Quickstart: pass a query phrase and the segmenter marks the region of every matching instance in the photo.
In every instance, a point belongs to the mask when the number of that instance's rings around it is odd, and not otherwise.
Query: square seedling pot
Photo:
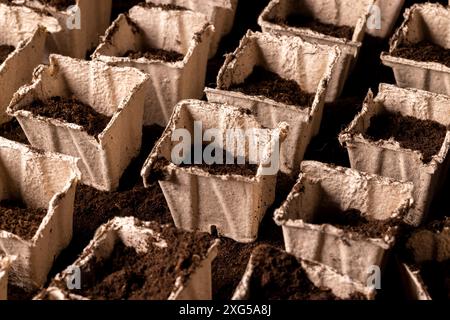
[[[54,17],[59,23],[59,30],[49,30],[53,39],[49,43],[49,47],[52,52],[77,58],[84,59],[89,51],[94,49],[98,44],[100,35],[104,34],[110,23],[112,0],[75,0],[73,5],[66,8],[43,3],[38,0],[21,0],[13,0],[12,3],[21,5],[17,10],[24,11],[30,11],[30,8],[43,17],[46,16]],[[28,22],[35,26],[41,24],[49,29],[42,17],[37,20],[31,20]]]
[[[82,182],[100,190],[111,191],[118,187],[120,177],[133,158],[139,153],[141,143],[143,108],[145,93],[148,83],[148,76],[132,68],[122,68],[112,67],[97,61],[83,61],[57,55],[50,55],[50,66],[43,66],[37,71],[33,83],[20,89],[8,108],[8,114],[16,117],[32,145],[40,149],[58,152],[80,158],[80,169],[82,173]],[[68,98],[73,96],[83,103],[87,104],[98,112],[112,118],[107,126],[97,137],[89,135],[83,127],[55,119],[35,116],[32,112],[20,109],[36,100],[45,101],[54,96],[58,96]]]
[[[405,181],[411,181],[414,185],[414,206],[406,218],[407,223],[418,225],[425,219],[434,195],[438,190],[444,179],[449,167],[450,130],[448,130],[443,144],[438,154],[434,155],[429,163],[424,163],[421,152],[401,147],[399,143],[393,140],[371,141],[363,136],[370,126],[371,117],[386,112],[399,113],[403,116],[409,116],[423,120],[431,120],[439,123],[448,128],[450,124],[450,97],[414,89],[402,89],[392,85],[381,84],[378,95],[374,98],[370,91],[367,97],[362,110],[346,130],[340,134],[339,140],[347,149],[349,154],[351,167],[357,170]]]
[[[337,1],[319,0],[305,0],[301,1],[285,0],[272,0],[259,17],[258,22],[264,32],[268,32],[283,35],[298,36],[305,40],[313,43],[339,47],[342,52],[335,72],[329,84],[327,101],[334,101],[341,93],[350,72],[357,60],[365,33],[366,25],[369,13],[367,3],[361,1],[345,0]],[[276,23],[273,21],[283,21],[291,14],[299,14],[316,19],[323,23],[330,23],[339,26],[347,26],[355,28],[351,40],[331,36],[306,28],[292,27]]]
[[[439,4],[428,3],[415,5],[406,11],[404,21],[392,38],[389,53],[383,52],[381,56],[382,63],[393,69],[397,85],[404,88],[408,87],[420,89],[442,94],[450,95],[450,67],[438,62],[428,62],[418,61],[401,57],[395,56],[392,53],[404,44],[415,44],[425,40],[450,50],[450,40],[448,36],[448,30],[450,30],[450,7],[445,7]]]
[[[331,215],[336,213],[340,215],[349,210],[359,210],[365,218],[375,221],[382,221],[387,223],[393,219],[400,219],[409,209],[413,202],[412,195],[412,184],[399,182],[388,178],[365,174],[355,170],[332,166],[312,161],[303,161],[299,178],[288,197],[281,207],[275,211],[275,220],[278,225],[282,226],[286,251],[300,258],[320,262],[333,268],[338,272],[364,284],[368,283],[368,278],[372,266],[383,267],[385,255],[395,242],[396,224],[392,223],[389,229],[381,230],[377,236],[372,236],[356,232],[328,223]]]
[[[67,156],[39,151],[0,137],[0,200],[20,200],[29,207],[48,209],[34,236],[29,240],[4,230],[0,230],[0,251],[9,256],[17,256],[11,263],[9,282],[28,291],[36,289],[44,284],[55,259],[64,248],[70,243],[72,236],[73,209],[76,186],[80,176],[77,165],[77,159]]]
[[[34,68],[44,61],[46,53],[45,50],[45,45],[48,35],[44,27],[34,27],[29,24],[20,23],[28,18],[27,14],[17,10],[17,8],[0,3],[0,45],[7,45],[15,48],[3,62],[0,61],[0,89],[2,93],[0,96],[0,125],[9,120],[9,118],[5,112],[15,92],[23,85],[31,81]],[[56,25],[57,21],[53,21]],[[47,19],[52,20],[52,18]]]
[[[147,2],[151,2],[155,4],[170,4],[184,7],[193,11],[196,12],[202,13],[206,15],[211,24],[215,26],[215,32],[212,38],[209,53],[209,59],[216,55],[221,39],[230,32],[233,26],[235,16],[238,3],[238,0],[211,0],[207,1],[201,0],[147,0]]]
[[[418,266],[425,262],[443,263],[450,259],[450,218],[446,218],[442,223],[442,230],[439,231],[422,228],[414,232],[407,241],[405,250],[409,250],[412,261],[398,261],[400,267],[401,277],[407,298],[417,300],[432,300],[428,287],[425,283],[424,279]],[[447,289],[450,290],[450,284],[447,282]],[[446,293],[450,296],[450,291]],[[435,269],[431,272],[435,273]],[[410,264],[412,262],[414,266]]]
[[[7,300],[7,298],[8,276],[10,264],[10,258],[6,256],[2,256],[0,253],[0,301]]]
[[[151,75],[151,84],[148,89],[145,104],[144,121],[145,125],[157,124],[166,127],[174,107],[180,100],[190,98],[200,99],[203,95],[205,81],[209,47],[214,33],[214,28],[208,21],[205,15],[191,11],[159,8],[160,7],[147,7],[143,4],[134,7],[130,10],[128,15],[120,15],[106,32],[105,38],[93,55],[94,58],[115,66],[127,66],[136,68],[147,74]],[[145,58],[133,59],[124,56],[129,50],[146,51],[146,47],[154,48],[177,52],[183,55],[183,60],[172,62]]]
[[[238,49],[232,54],[227,56],[225,63],[219,73],[217,82],[218,89],[206,88],[207,99],[212,102],[224,103],[249,109],[264,127],[275,128],[279,122],[284,121],[289,124],[289,134],[281,150],[281,171],[289,175],[298,173],[306,149],[312,137],[318,133],[320,127],[327,90],[339,57],[339,52],[326,47],[305,42],[298,37],[281,36],[249,31],[242,40]],[[261,96],[254,96],[229,89],[232,85],[242,83],[252,73],[254,66],[261,66],[285,79],[293,80],[298,83],[301,89],[309,94],[315,95],[312,105],[306,108],[299,106],[289,105]]]
[[[211,173],[203,168],[192,166],[178,166],[173,163],[171,154],[178,142],[171,140],[179,130],[185,130],[190,137],[201,138],[211,129],[217,129],[220,137],[226,137],[230,130],[257,130],[263,128],[253,116],[247,114],[245,109],[195,100],[185,100],[178,104],[166,129],[149,156],[141,173],[145,185],[149,186],[154,180],[158,180],[165,196],[173,218],[177,227],[191,231],[197,230],[207,232],[211,232],[213,226],[217,227],[217,232],[222,235],[233,239],[239,242],[253,242],[257,237],[259,225],[267,209],[274,201],[278,158],[276,158],[277,148],[274,141],[282,142],[287,134],[286,123],[281,123],[278,129],[265,129],[265,137],[256,136],[256,143],[260,151],[264,149],[261,157],[249,151],[248,145],[243,148],[227,143],[225,138],[216,138],[213,145],[235,155],[238,158],[245,159],[245,163],[256,163],[257,170],[255,175],[247,175],[231,172]],[[260,159],[270,159],[274,157],[275,170],[268,172],[264,170],[267,162]],[[196,124],[202,123],[201,128]]]
[[[149,241],[154,240],[154,246],[167,246],[166,240],[157,231],[153,230],[150,222],[142,222],[135,218],[131,217],[115,218],[99,228],[90,244],[86,247],[80,257],[69,267],[54,278],[49,287],[38,294],[34,299],[39,300],[43,299],[50,300],[86,300],[87,298],[80,295],[74,290],[70,290],[67,284],[73,280],[74,270],[80,270],[80,281],[90,281],[95,278],[94,270],[96,264],[109,258],[113,252],[115,245],[120,242],[129,247],[133,247],[139,252],[145,252]],[[212,244],[207,253],[195,270],[184,281],[180,276],[176,281],[168,300],[212,300],[212,294],[211,265],[217,254],[219,240],[215,240]]]
[[[340,274],[333,269],[325,265],[320,263],[299,258],[297,258],[307,277],[317,288],[328,290],[339,299],[343,299],[345,300],[352,299],[353,296],[363,297],[369,300],[374,299],[376,293],[374,289],[363,285],[348,278],[347,276]],[[269,247],[268,248],[261,246],[253,251],[244,274],[234,293],[232,300],[251,300],[252,292],[252,278],[254,270],[258,265],[254,255],[255,250],[269,250],[280,255],[287,254],[282,250]]]

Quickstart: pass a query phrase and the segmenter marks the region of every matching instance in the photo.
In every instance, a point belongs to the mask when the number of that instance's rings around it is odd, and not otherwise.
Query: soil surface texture
[[[409,44],[409,43],[401,45],[392,52],[392,55],[395,56],[407,59],[424,62],[435,62],[440,63],[450,68],[450,48],[444,48],[440,46],[427,41],[423,41],[415,44]]]
[[[30,104],[20,108],[32,112],[35,116],[39,116],[56,119],[69,123],[75,124],[83,127],[89,135],[96,136],[103,132],[112,118],[99,113],[91,107],[73,98],[68,99],[59,97],[53,97],[46,101],[37,100]]]
[[[444,142],[447,130],[445,126],[430,120],[423,120],[408,116],[403,116],[397,113],[382,113],[371,118],[369,127],[364,136],[372,141],[387,140],[392,138],[399,143],[402,148],[416,150],[422,152],[422,159],[424,163],[430,162],[433,156],[438,154]]]
[[[95,299],[118,300],[166,300],[174,289],[176,280],[180,276],[184,283],[206,256],[207,252],[210,247],[212,238],[209,234],[184,232],[171,226],[160,227],[157,223],[152,229],[161,234],[161,238],[165,240],[168,246],[164,248],[157,246],[150,242],[147,253],[137,253],[134,248],[127,247],[121,243],[116,244],[111,257],[104,262],[98,261],[94,268],[97,272],[93,285],[82,290],[82,295]]]
[[[297,82],[293,80],[287,80],[282,78],[278,75],[259,66],[256,66],[251,74],[245,79],[244,83],[232,85],[229,90],[242,92],[248,95],[257,96],[263,96],[285,104],[299,106],[297,107],[306,108],[311,107],[314,99],[314,94],[307,93],[301,89]]]
[[[320,33],[330,36],[338,38],[343,38],[348,40],[352,40],[353,35],[354,31],[354,27],[346,26],[338,26],[333,24],[325,23],[313,18],[304,16],[299,14],[294,14],[286,17],[286,19],[274,19],[273,22],[278,24],[292,27],[307,28]]]
[[[32,208],[27,208],[26,205],[19,201],[7,200],[2,200],[0,203],[0,230],[4,230],[12,233],[26,240],[31,240],[36,233],[43,219],[47,213],[47,209],[40,208],[36,209]]]
[[[144,51],[134,51],[130,50],[124,54],[124,57],[129,57],[127,58],[134,59],[145,58],[149,60],[159,60],[167,62],[175,62],[184,60],[184,55],[180,53],[173,51],[168,51],[161,49],[148,48]]]
[[[9,54],[15,50],[15,48],[14,46],[4,45],[0,45],[0,65],[5,61]]]

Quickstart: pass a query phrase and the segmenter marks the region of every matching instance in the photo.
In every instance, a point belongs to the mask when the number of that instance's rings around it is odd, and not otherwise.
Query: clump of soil
[[[9,54],[15,50],[15,48],[14,46],[6,45],[0,45],[0,65],[5,61]]]
[[[174,289],[176,278],[181,277],[184,283],[205,257],[213,239],[207,233],[191,233],[183,231],[171,226],[160,227],[155,223],[152,229],[161,234],[161,238],[167,242],[168,247],[162,248],[149,241],[149,250],[145,253],[137,253],[134,248],[127,247],[121,243],[116,244],[111,257],[102,263],[96,263],[96,280],[93,285],[82,289],[82,295],[94,299],[119,300],[166,300]]]
[[[7,139],[29,145],[29,142],[26,136],[17,119],[13,118],[12,120],[7,122],[0,125],[0,136],[1,136]]]
[[[283,79],[275,73],[269,71],[259,66],[255,66],[252,72],[243,83],[233,85],[228,89],[240,92],[250,95],[257,96],[264,96],[284,104],[293,105],[303,108],[311,107],[314,99],[314,95],[306,92],[301,89],[296,81]]]
[[[427,41],[422,41],[416,44],[410,43],[405,43],[396,48],[391,54],[394,56],[417,61],[428,62],[435,62],[440,63],[450,68],[450,49],[446,48],[440,46]]]
[[[173,51],[169,51],[161,49],[148,48],[144,51],[135,51],[131,50],[126,52],[123,56],[128,58],[133,59],[145,58],[149,60],[159,60],[167,62],[175,62],[184,60],[184,55],[180,53]]]
[[[375,141],[393,139],[399,143],[402,148],[416,150],[422,153],[422,162],[429,163],[434,155],[438,154],[444,142],[447,130],[445,126],[434,121],[418,119],[410,116],[403,116],[398,113],[393,113],[387,112],[373,116],[370,121],[370,126],[364,135],[368,139]]]
[[[9,200],[2,200],[0,203],[0,230],[4,230],[12,233],[26,240],[30,240],[36,233],[43,219],[47,213],[47,209],[37,208],[39,209],[29,208],[23,203],[19,201]]]
[[[29,111],[36,115],[48,118],[57,119],[68,123],[72,123],[83,127],[89,135],[96,136],[103,132],[112,118],[98,112],[90,106],[83,103],[74,98],[52,97],[46,101],[37,100],[28,105],[21,107],[21,109]]]
[[[304,270],[298,260],[293,256],[270,246],[263,245],[256,248],[252,253],[254,268],[250,281],[250,300],[339,300],[329,289],[321,288],[317,288],[308,278]]]
[[[400,218],[394,218],[386,220],[377,220],[364,216],[359,210],[353,209],[345,211],[332,208],[326,208],[321,210],[317,218],[314,222],[316,224],[329,224],[349,232],[355,233],[368,238],[383,238],[387,235],[392,235],[402,223]]]
[[[167,11],[174,10],[180,11],[184,11],[188,10],[188,9],[182,6],[180,6],[172,4],[157,4],[150,2],[143,2],[139,3],[140,6],[148,8],[160,8]]]
[[[333,24],[323,23],[316,19],[298,14],[288,15],[285,19],[276,18],[272,20],[272,22],[278,24],[292,27],[307,28],[320,33],[334,37],[343,39],[352,40],[355,28],[348,26],[338,26]]]

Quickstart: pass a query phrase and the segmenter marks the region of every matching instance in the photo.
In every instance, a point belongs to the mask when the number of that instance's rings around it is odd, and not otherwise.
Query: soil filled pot
[[[64,271],[55,277],[48,288],[37,295],[35,299],[63,300],[106,299],[116,300],[129,299],[162,300],[211,300],[211,264],[217,254],[218,240],[212,240],[208,234],[193,234],[178,230],[171,225],[161,226],[154,222],[143,222],[131,217],[125,218],[115,218],[102,226],[97,231],[93,239],[76,261]]]
[[[32,145],[40,149],[58,152],[80,158],[80,169],[82,173],[82,182],[101,190],[109,191],[117,188],[121,175],[132,159],[138,155],[141,146],[142,122],[145,93],[148,83],[148,76],[134,69],[112,67],[100,62],[88,62],[56,55],[50,55],[50,66],[42,66],[37,72],[32,84],[20,89],[8,108],[8,114],[16,117]]]
[[[348,150],[352,168],[362,171],[389,177],[400,180],[413,182],[415,205],[406,218],[407,222],[417,226],[425,219],[434,195],[444,180],[449,167],[450,132],[447,128],[450,124],[450,97],[414,89],[402,89],[391,85],[381,84],[378,95],[374,98],[370,91],[368,95],[362,110],[352,123],[340,136],[340,141]]]
[[[103,34],[109,25],[111,12],[112,0],[70,0],[62,1],[22,0],[12,0],[11,2],[20,6],[18,10],[30,11],[30,8],[41,15],[53,17],[59,22],[59,31],[49,30],[53,39],[49,43],[49,47],[52,52],[77,58],[85,58],[87,53],[96,47],[99,41],[99,36]],[[41,24],[49,29],[47,24],[43,21],[32,20],[28,21],[35,26]]]
[[[239,242],[253,242],[257,237],[259,225],[267,209],[274,202],[276,178],[279,162],[279,149],[288,131],[286,123],[281,123],[277,129],[263,129],[254,117],[248,114],[246,110],[220,104],[208,103],[196,100],[185,100],[178,104],[166,129],[149,156],[142,171],[145,185],[149,186],[154,180],[159,180],[176,226],[186,230],[197,230],[210,232],[214,226],[219,234],[233,239]],[[184,145],[190,150],[183,150],[184,159],[178,159],[179,147]],[[208,154],[216,153],[214,159],[207,159]],[[214,132],[213,143],[207,142],[203,146],[203,141],[210,141]],[[178,143],[181,134],[184,142]]]
[[[44,27],[40,27],[34,28],[28,24],[22,24],[18,22],[28,16],[24,14],[12,7],[0,3],[0,89],[2,93],[0,96],[0,125],[6,122],[10,119],[6,114],[6,109],[10,102],[14,93],[23,85],[31,81],[34,68],[44,61],[46,53],[45,50],[45,45],[48,35]]]
[[[405,251],[409,254],[400,261],[400,269],[403,282],[403,287],[408,298],[416,300],[448,300],[450,296],[450,219],[447,217],[440,221],[434,221],[428,226],[415,231],[407,241]]]
[[[392,38],[389,53],[383,52],[381,58],[384,64],[392,68],[396,79],[397,85],[401,87],[410,87],[429,91],[441,94],[450,95],[450,41],[448,37],[448,30],[450,30],[450,7],[445,7],[439,4],[426,3],[426,4],[415,5],[406,11],[404,21]]]
[[[314,0],[298,1],[286,0],[272,0],[259,17],[258,22],[263,31],[282,35],[299,36],[303,39],[314,43],[338,47],[342,52],[335,72],[329,84],[328,101],[334,101],[341,93],[350,71],[356,62],[362,43],[369,13],[367,3],[349,0],[336,1]]]
[[[249,109],[263,126],[273,128],[277,126],[279,122],[284,121],[289,124],[289,134],[281,150],[281,171],[287,174],[297,174],[306,149],[312,137],[317,134],[320,126],[328,85],[339,57],[339,53],[327,47],[304,42],[299,37],[278,36],[265,33],[257,33],[249,32],[242,40],[238,49],[226,58],[225,64],[219,72],[217,89],[207,88],[206,93],[208,100],[212,102],[224,103]]]
[[[10,264],[10,258],[5,256],[0,255],[0,301],[5,300],[7,300],[7,298],[8,276]]]
[[[373,266],[382,269],[386,252],[391,248],[395,241],[395,236],[402,219],[412,204],[412,184],[399,182],[386,178],[362,173],[355,170],[333,166],[311,161],[303,161],[299,179],[284,203],[275,213],[275,220],[278,225],[282,226],[286,250],[298,257],[323,263],[335,269],[340,273],[347,275],[354,280],[366,284]]]
[[[147,2],[151,2],[155,4],[172,5],[180,6],[196,12],[202,13],[207,16],[208,19],[215,28],[215,32],[212,38],[209,53],[210,59],[216,55],[221,39],[230,32],[233,26],[235,16],[238,2],[238,0],[212,0],[208,1],[200,0],[147,0]]]
[[[11,264],[9,282],[27,291],[35,289],[44,284],[55,259],[62,250],[70,243],[72,235],[72,218],[76,185],[80,177],[76,159],[71,157],[38,151],[0,137],[0,250],[8,256],[17,256]]]
[[[234,294],[233,300],[332,300],[373,299],[375,295],[375,290],[360,284],[351,280],[346,276],[340,274],[331,268],[323,264],[297,258],[277,248],[266,245],[261,245],[253,250],[252,254],[243,277]]]
[[[209,23],[205,15],[186,10],[169,7],[156,7],[149,4],[141,4],[132,8],[128,15],[120,15],[106,32],[106,37],[94,53],[93,58],[115,66],[127,66],[136,68],[149,75],[151,83],[148,89],[145,104],[144,121],[145,125],[157,124],[166,127],[174,107],[180,100],[188,98],[201,98],[203,94],[209,48],[214,31],[214,27]]]

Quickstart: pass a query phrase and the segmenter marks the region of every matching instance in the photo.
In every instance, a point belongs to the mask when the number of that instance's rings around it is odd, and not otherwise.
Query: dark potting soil
[[[253,257],[254,269],[250,281],[250,300],[339,300],[329,289],[317,288],[308,278],[306,273],[297,259],[293,256],[270,246],[258,246],[252,253]]]
[[[6,45],[0,45],[0,65],[5,61],[9,54],[15,50],[15,48],[14,46]]]
[[[304,108],[311,107],[314,99],[314,95],[306,92],[301,89],[296,81],[283,79],[275,73],[269,71],[259,66],[255,66],[252,72],[246,79],[244,83],[232,85],[229,89],[235,91],[242,92],[249,95],[258,96],[264,96],[279,102]]]
[[[127,247],[121,243],[116,244],[111,257],[103,262],[97,262],[94,268],[96,272],[94,284],[82,289],[82,295],[94,299],[119,300],[166,300],[174,289],[176,278],[181,277],[184,283],[205,257],[212,243],[211,235],[204,233],[191,233],[183,231],[172,226],[166,226],[160,227],[156,222],[152,228],[167,242],[167,247],[161,248],[150,243],[147,253],[137,253],[134,248]]]
[[[401,45],[397,48],[391,53],[394,56],[417,61],[428,62],[435,62],[440,63],[450,68],[450,48],[445,48],[427,41],[423,41],[415,44],[406,43]]]
[[[29,142],[26,136],[17,119],[13,118],[13,119],[7,122],[0,125],[0,136],[1,136],[7,139],[25,144],[29,144]]]
[[[425,163],[431,162],[433,156],[439,153],[445,139],[447,128],[436,122],[429,120],[423,120],[408,116],[403,116],[398,113],[382,113],[371,118],[369,127],[364,136],[368,139],[375,141],[384,140],[388,140],[391,138],[400,143],[400,147],[420,151],[422,154],[422,161]]]
[[[167,11],[173,10],[184,11],[188,10],[188,9],[182,6],[180,6],[172,4],[156,4],[152,2],[142,2],[138,4],[140,5],[140,6],[148,8],[160,8]]]
[[[27,207],[26,205],[19,201],[9,200],[2,200],[0,203],[0,230],[4,230],[12,233],[26,240],[30,240],[36,233],[43,219],[47,213],[47,209],[40,208],[36,209]]]
[[[149,60],[161,60],[167,62],[175,62],[184,60],[184,55],[180,53],[173,51],[169,51],[161,49],[148,48],[144,51],[135,51],[131,50],[126,52],[123,56],[128,58],[133,59],[145,58]]]
[[[36,115],[48,118],[58,119],[58,120],[79,125],[83,127],[89,135],[96,136],[103,132],[110,121],[111,117],[106,116],[98,112],[90,106],[87,105],[73,98],[68,99],[59,97],[53,97],[46,101],[37,100],[28,105],[20,108],[29,111]]]
[[[368,238],[383,238],[388,234],[394,234],[396,227],[402,224],[400,219],[377,220],[366,217],[358,210],[352,209],[346,211],[342,211],[338,209],[330,208],[322,209],[319,215],[315,221],[312,222],[315,224],[329,224],[349,232],[355,233]]]
[[[354,27],[346,26],[338,26],[333,24],[323,23],[318,20],[311,17],[307,17],[299,14],[288,15],[285,19],[275,19],[271,22],[278,24],[293,27],[307,28],[312,30],[329,36],[351,40],[353,36],[354,32]]]
[[[433,300],[450,300],[450,259],[441,262],[433,261],[428,261],[423,263],[420,267],[420,274],[427,288],[427,289]]]
[[[425,228],[429,230],[434,232],[439,233],[443,232],[444,230],[450,233],[450,216],[448,217],[444,217],[443,219],[437,220],[432,221],[425,226]]]

